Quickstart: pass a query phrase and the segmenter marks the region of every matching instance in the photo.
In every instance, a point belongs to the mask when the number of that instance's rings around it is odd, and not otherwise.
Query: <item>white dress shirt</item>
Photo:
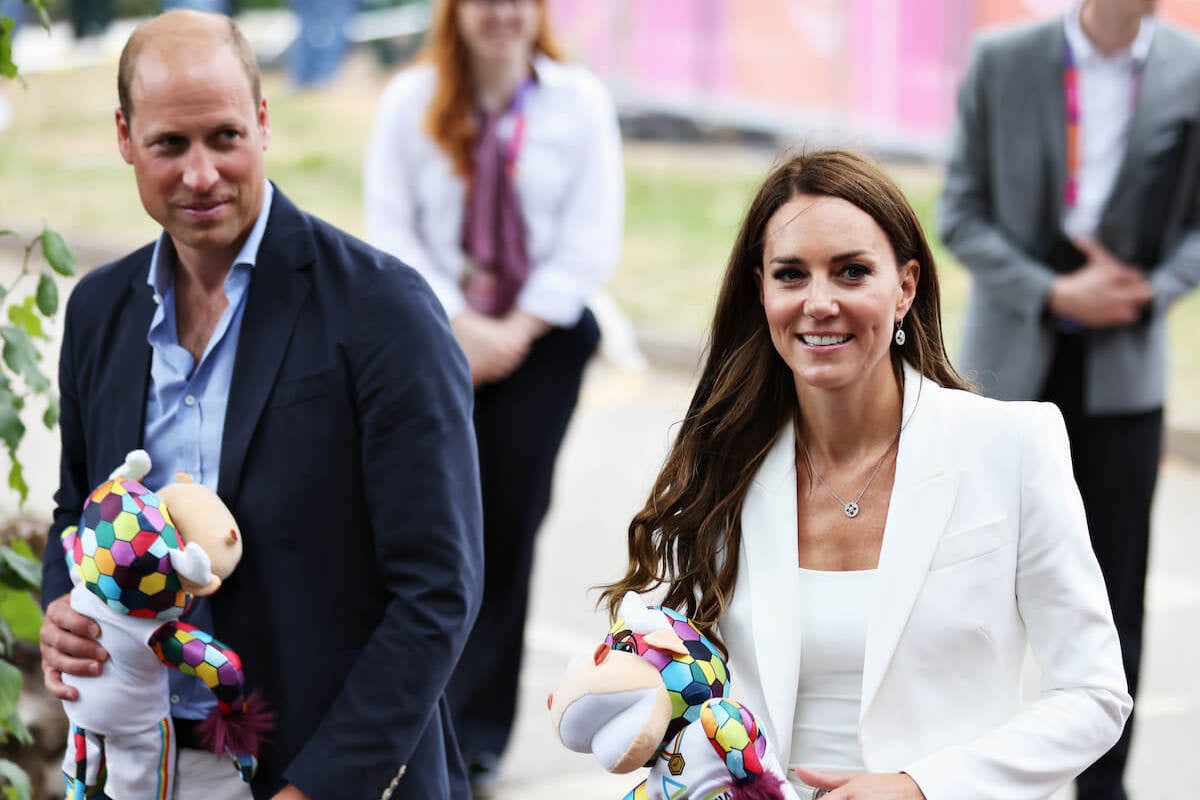
[[[582,67],[537,56],[532,64],[537,82],[526,103],[523,143],[517,156],[515,178],[532,272],[516,300],[516,307],[556,326],[570,326],[578,320],[588,296],[610,276],[618,261],[622,235],[624,191],[619,131],[614,106],[604,86]],[[364,185],[367,239],[412,266],[427,280],[451,318],[466,306],[460,286],[465,262],[461,244],[466,182],[454,172],[450,158],[425,130],[425,115],[436,84],[432,66],[421,64],[402,70],[389,84],[382,95],[365,161]]]
[[[1154,19],[1150,16],[1143,17],[1137,37],[1128,48],[1108,57],[1097,50],[1081,27],[1078,6],[1064,17],[1065,35],[1077,67],[1080,119],[1080,157],[1077,202],[1073,207],[1064,209],[1063,228],[1071,237],[1094,237],[1102,212],[1112,191],[1124,156],[1135,105],[1139,71],[1147,56],[1153,39]]]

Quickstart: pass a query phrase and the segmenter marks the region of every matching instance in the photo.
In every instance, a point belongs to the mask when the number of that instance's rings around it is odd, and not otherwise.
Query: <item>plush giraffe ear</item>
[[[658,650],[684,656],[690,654],[681,638],[672,629],[659,629],[643,636],[643,641]]]
[[[120,478],[129,480],[140,481],[150,472],[151,466],[150,458],[145,450],[137,449],[128,453],[124,462],[109,475],[109,480]]]
[[[662,612],[646,606],[637,594],[631,591],[624,596],[618,612],[618,618],[623,620],[630,630],[639,634],[646,634],[665,627],[669,627],[669,623],[666,617]]]

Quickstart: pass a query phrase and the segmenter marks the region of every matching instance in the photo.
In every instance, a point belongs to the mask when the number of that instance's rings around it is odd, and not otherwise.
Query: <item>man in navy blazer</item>
[[[144,207],[165,229],[159,241],[84,277],[68,302],[60,367],[62,460],[60,486],[44,569],[43,667],[48,688],[65,700],[74,698],[61,673],[87,674],[104,668],[95,622],[72,611],[65,596],[72,585],[56,543],[64,526],[76,523],[86,496],[134,449],[145,445],[156,465],[147,485],[181,467],[215,488],[240,522],[245,550],[238,568],[201,612],[211,614],[211,630],[241,655],[249,687],[263,692],[277,719],[251,788],[255,798],[462,798],[469,796],[442,692],[478,609],[481,590],[482,533],[469,371],[436,298],[415,271],[302,211],[264,179],[269,121],[251,51],[230,19],[178,10],[149,21],[132,36],[120,61],[118,139],[123,157],[133,165]],[[210,788],[208,776],[184,775],[181,765],[175,798],[245,796],[246,788]]]

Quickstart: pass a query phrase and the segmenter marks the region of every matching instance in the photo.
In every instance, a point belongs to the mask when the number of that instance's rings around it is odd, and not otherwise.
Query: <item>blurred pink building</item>
[[[1061,13],[1072,2],[1063,0],[548,0],[556,27],[569,48],[608,82],[624,112],[661,111],[685,115],[703,123],[762,130],[794,138],[830,139],[922,155],[937,154],[944,147],[953,116],[956,86],[966,65],[973,36],[980,29]],[[1200,3],[1195,0],[1160,0],[1161,17],[1200,30]]]

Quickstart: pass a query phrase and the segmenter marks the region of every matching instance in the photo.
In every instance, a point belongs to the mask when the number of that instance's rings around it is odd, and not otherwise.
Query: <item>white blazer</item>
[[[1091,549],[1081,500],[1072,474],[1065,425],[1053,404],[997,401],[937,386],[906,366],[903,429],[868,624],[859,726],[862,755],[868,771],[910,773],[929,800],[1044,800],[1116,742],[1132,707],[1103,579]],[[730,651],[732,694],[757,716],[782,760],[790,754],[801,649],[797,609],[797,498],[793,430],[786,425],[754,478],[744,503],[737,589],[718,629]],[[1026,641],[1044,674],[1036,701],[1021,703],[1020,684]]]

